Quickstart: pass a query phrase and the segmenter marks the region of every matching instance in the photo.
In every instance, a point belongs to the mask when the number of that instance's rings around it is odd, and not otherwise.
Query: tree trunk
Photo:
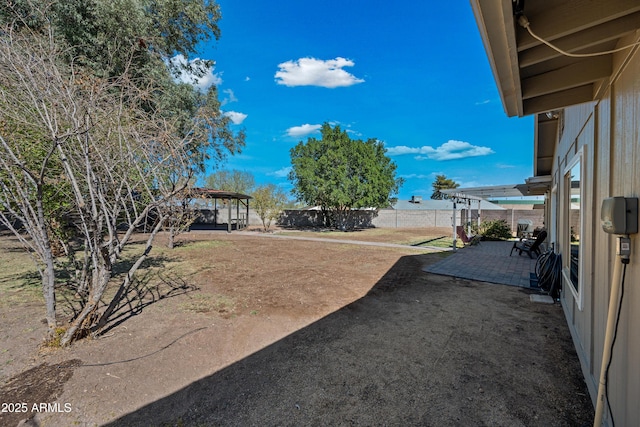
[[[144,261],[147,259],[149,254],[153,247],[152,244],[157,234],[161,229],[167,217],[166,216],[161,218],[156,226],[152,231],[147,241],[144,253],[141,255],[131,267],[127,273],[125,279],[112,299],[109,305],[98,321],[93,332],[97,332],[106,325],[110,317],[122,298],[127,292],[135,274]]]
[[[141,256],[129,270],[123,282],[114,296],[109,305],[98,321],[93,332],[97,332],[106,325],[111,315],[116,308],[123,297],[127,292],[133,280],[135,273],[140,266],[147,258],[152,246],[149,245]]]
[[[77,294],[84,300],[86,296],[88,289],[88,284],[90,279],[89,272],[89,259],[90,255],[89,250],[89,243],[85,238],[84,247],[84,255],[82,263],[82,268],[79,273],[79,277],[80,276],[77,290]]]
[[[51,338],[55,332],[57,326],[56,313],[55,279],[55,274],[53,256],[49,253],[45,253],[45,269],[42,278],[42,288],[45,301],[46,311],[46,318],[48,326],[48,334]]]
[[[158,223],[152,231],[147,241],[146,247],[144,252],[129,270],[123,282],[103,314],[97,320],[94,316],[103,295],[109,283],[111,276],[111,262],[109,256],[110,255],[106,249],[95,256],[95,259],[99,261],[99,265],[88,301],[81,312],[74,320],[61,340],[61,346],[65,346],[71,343],[75,338],[78,332],[85,331],[92,327],[95,332],[105,326],[109,317],[121,299],[128,289],[135,273],[142,263],[147,259],[148,255],[152,248],[153,240],[164,224],[166,216],[159,219]]]
[[[99,266],[97,274],[95,274],[91,292],[87,302],[80,313],[73,321],[65,333],[60,342],[60,345],[64,347],[71,343],[78,332],[86,328],[85,320],[91,319],[91,317],[97,308],[103,294],[108,284],[111,274],[110,264],[104,264]]]
[[[43,296],[45,300],[46,312],[46,316],[48,327],[48,333],[49,337],[53,336],[57,327],[56,312],[55,277],[55,273],[54,258],[49,237],[47,230],[42,199],[42,189],[39,185],[38,190],[38,197],[36,201],[36,208],[39,233],[33,233],[40,235],[42,256],[45,266],[44,272],[42,276],[42,286]]]
[[[175,243],[176,229],[177,227],[173,224],[171,224],[170,227],[169,232],[168,241],[167,245],[169,249],[174,249]]]
[[[350,209],[345,207],[337,207],[336,210],[336,227],[342,231],[346,231],[351,228],[349,222],[350,213]]]

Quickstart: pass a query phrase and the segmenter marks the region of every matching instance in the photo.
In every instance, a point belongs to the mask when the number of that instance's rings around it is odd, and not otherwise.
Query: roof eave
[[[525,115],[523,107],[515,29],[511,2],[496,0],[471,0],[471,4],[492,71],[499,90],[505,112],[510,117],[516,116],[521,117]]]

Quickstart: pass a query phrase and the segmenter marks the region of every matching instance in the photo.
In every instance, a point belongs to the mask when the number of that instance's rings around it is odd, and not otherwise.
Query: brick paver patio
[[[481,244],[462,248],[435,264],[428,266],[423,270],[427,272],[451,276],[479,281],[523,287],[530,287],[530,278],[535,269],[536,259],[531,259],[526,254],[520,255],[515,251],[509,256],[514,243],[510,241],[483,241]]]

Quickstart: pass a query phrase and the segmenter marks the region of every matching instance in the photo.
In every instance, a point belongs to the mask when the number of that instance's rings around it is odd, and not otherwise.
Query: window
[[[583,172],[582,149],[568,164],[565,170],[564,181],[565,195],[562,244],[563,244],[563,273],[565,282],[575,298],[579,309],[582,309],[582,262],[581,239],[583,232],[583,226],[582,226],[584,211],[583,198],[584,187]]]

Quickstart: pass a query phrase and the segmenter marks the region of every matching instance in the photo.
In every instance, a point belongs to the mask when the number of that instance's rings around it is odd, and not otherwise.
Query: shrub
[[[512,238],[512,232],[510,227],[506,221],[502,219],[496,220],[486,220],[481,223],[478,233],[486,240],[504,240]]]

